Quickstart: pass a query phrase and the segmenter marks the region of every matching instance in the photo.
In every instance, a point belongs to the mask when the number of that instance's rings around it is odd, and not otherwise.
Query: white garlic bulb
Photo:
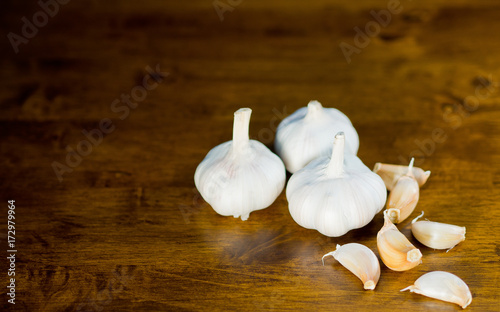
[[[317,101],[310,101],[307,107],[300,108],[281,122],[277,129],[275,141],[275,150],[284,162],[287,170],[293,174],[311,161],[322,156],[329,156],[331,152],[331,134],[343,131],[346,135],[346,149],[351,153],[356,155],[359,147],[359,139],[357,133],[348,117],[338,110],[333,108],[323,108],[321,104]]]
[[[396,271],[405,271],[413,268],[422,263],[422,255],[419,249],[412,245],[408,239],[404,236],[390,220],[386,210],[384,213],[384,225],[378,233],[377,236],[377,247],[379,251],[379,254],[384,264],[390,269]]]
[[[405,175],[401,176],[392,190],[389,195],[387,203],[387,209],[390,220],[395,224],[399,223],[406,219],[414,210],[419,200],[419,185],[412,172],[414,159],[412,158],[408,167]]]
[[[292,218],[300,225],[309,229],[315,229],[327,236],[338,237],[353,229],[359,228],[367,225],[384,206],[387,195],[385,186],[381,178],[364,165],[358,157],[349,153],[344,153],[345,135],[341,132],[335,136],[331,157],[321,157],[314,160],[302,169],[293,174],[288,183],[286,193]]]
[[[205,201],[210,204],[215,211],[221,215],[239,217],[243,220],[247,220],[252,211],[263,209],[271,205],[282,191],[284,187],[286,178],[286,171],[283,163],[279,157],[273,153],[263,144],[255,140],[249,140],[249,123],[252,110],[248,108],[242,108],[234,113],[233,140],[221,144],[213,148],[198,166],[195,173],[195,185]]]
[[[448,224],[429,221],[416,221],[423,216],[424,212],[412,221],[412,234],[419,242],[428,247],[436,249],[450,249],[465,240],[466,227],[464,227]]]
[[[464,309],[472,302],[472,295],[469,288],[465,282],[457,276],[451,273],[442,271],[434,271],[425,274],[418,278],[413,285],[401,290],[402,291],[410,290],[412,292],[436,299],[457,304]]]
[[[378,259],[371,249],[359,243],[350,243],[343,245],[337,245],[336,250],[332,252],[325,254],[322,259],[324,266],[324,258],[328,256],[332,256],[346,268],[358,277],[364,283],[364,289],[369,290],[374,290],[380,277],[380,265]]]
[[[379,163],[376,163],[374,167],[373,172],[378,173],[384,181],[388,190],[392,191],[399,179],[403,176],[408,173],[408,166]],[[421,187],[425,184],[431,173],[431,171],[425,171],[422,169],[417,167],[413,167],[412,172],[420,187]]]

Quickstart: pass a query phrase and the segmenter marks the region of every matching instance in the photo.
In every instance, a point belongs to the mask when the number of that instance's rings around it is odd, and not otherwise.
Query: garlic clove
[[[387,164],[381,163],[376,163],[374,167],[373,172],[377,173],[383,180],[388,190],[392,191],[399,179],[406,174],[408,170],[408,166]],[[420,187],[421,187],[425,184],[431,173],[431,171],[425,171],[422,169],[417,167],[413,167],[412,172]]]
[[[286,171],[283,163],[279,157],[273,153],[263,144],[255,140],[249,140],[249,123],[252,110],[248,108],[242,108],[234,113],[233,140],[221,144],[213,148],[199,165],[196,170],[194,178],[196,187],[206,202],[210,204],[217,213],[226,216],[232,216],[246,220],[252,211],[263,209],[271,205],[282,191],[285,185]]]
[[[396,224],[401,222],[407,218],[413,211],[418,203],[419,195],[419,185],[413,175],[412,170],[414,159],[412,158],[407,169],[407,174],[402,176],[398,181],[388,197],[387,206],[388,214],[391,221]]]
[[[345,135],[341,132],[335,136],[331,157],[321,157],[310,162],[307,166],[293,174],[288,183],[286,190],[290,213],[295,222],[308,229],[315,229],[324,235],[336,237],[343,235],[349,231],[367,225],[383,207],[386,201],[387,193],[385,186],[381,178],[364,165],[358,157],[349,153],[344,153]]]
[[[336,250],[332,252],[325,254],[322,259],[324,266],[324,258],[328,256],[332,256],[346,268],[360,279],[363,283],[366,290],[374,290],[380,277],[380,265],[378,259],[371,249],[361,244],[355,243],[350,243],[343,245],[337,245]]]
[[[419,242],[428,247],[436,249],[447,249],[449,250],[461,242],[465,240],[466,227],[464,227],[448,224],[429,221],[416,221],[423,216],[424,212],[412,221],[412,234]]]
[[[289,172],[294,173],[302,168],[311,161],[319,157],[328,156],[331,154],[331,134],[343,131],[346,135],[346,150],[355,155],[359,147],[359,139],[357,133],[348,117],[338,110],[333,108],[325,108],[317,101],[310,101],[307,107],[302,107],[289,116],[284,119],[278,126],[274,145],[276,153],[280,156]]]
[[[378,233],[377,236],[377,247],[381,258],[384,264],[390,269],[396,271],[405,271],[414,268],[422,262],[422,255],[419,249],[412,245],[408,239],[404,236],[390,220],[387,211],[384,211],[384,225]]]
[[[472,295],[469,288],[465,282],[457,276],[451,273],[442,271],[434,271],[425,274],[418,278],[413,285],[401,290],[402,291],[410,290],[412,292],[436,299],[457,304],[464,309],[472,302]]]

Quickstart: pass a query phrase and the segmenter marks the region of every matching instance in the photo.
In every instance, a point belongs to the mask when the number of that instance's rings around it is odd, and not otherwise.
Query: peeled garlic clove
[[[464,227],[448,224],[429,221],[416,221],[425,214],[423,213],[412,221],[412,234],[419,242],[428,247],[436,249],[450,249],[465,240],[466,227]]]
[[[363,164],[359,158],[349,153],[344,153],[345,135],[341,132],[335,136],[331,157],[321,157],[310,162],[307,166],[293,174],[288,183],[286,191],[291,217],[300,225],[309,229],[315,229],[327,236],[340,236],[353,229],[362,227],[369,223],[385,204],[387,193],[382,179]]]
[[[398,180],[408,172],[408,167],[401,165],[396,165],[380,163],[376,163],[374,167],[373,172],[377,173],[383,180],[388,190],[391,191],[395,187]],[[412,172],[420,187],[421,187],[425,184],[431,173],[431,171],[425,171],[422,169],[417,167],[413,167]]]
[[[377,247],[381,258],[384,264],[390,269],[396,271],[403,271],[411,269],[418,265],[422,262],[422,255],[419,249],[412,245],[408,239],[404,236],[390,220],[386,211],[384,211],[384,225],[378,233],[377,236]]]
[[[275,143],[275,150],[284,162],[287,170],[292,173],[294,173],[318,157],[327,156],[331,155],[331,134],[343,131],[346,135],[346,149],[351,153],[356,155],[359,145],[359,140],[358,135],[348,117],[338,110],[333,108],[325,108],[317,101],[310,101],[307,107],[300,108],[291,115],[285,118],[279,125],[277,129]]]
[[[338,244],[335,251],[323,255],[322,262],[326,256],[332,256],[362,281],[366,290],[374,290],[380,277],[380,265],[378,259],[371,249],[361,244],[355,243],[350,243],[342,246]]]
[[[211,150],[197,168],[194,177],[196,186],[205,201],[209,203],[216,212],[225,216],[232,216],[246,220],[252,211],[263,209],[271,205],[282,191],[284,187],[286,176],[286,171],[283,163],[279,157],[271,152],[265,145],[255,140],[249,140],[249,123],[252,110],[248,108],[242,108],[234,113],[233,140],[220,144]]]
[[[387,203],[388,214],[391,221],[396,224],[401,222],[407,218],[413,211],[418,203],[419,195],[419,185],[413,175],[412,170],[414,159],[412,158],[409,166],[407,169],[407,174],[401,177],[396,184],[396,185],[390,193]]]
[[[413,285],[401,290],[402,291],[410,290],[412,292],[436,299],[457,304],[464,309],[472,302],[472,295],[466,283],[457,276],[451,273],[442,271],[434,271],[425,274],[418,278]]]

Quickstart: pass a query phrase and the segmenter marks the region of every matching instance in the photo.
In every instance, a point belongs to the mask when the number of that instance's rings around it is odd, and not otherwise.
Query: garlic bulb
[[[400,177],[392,191],[390,193],[387,204],[388,215],[391,221],[396,224],[401,222],[407,218],[412,213],[416,206],[419,198],[419,185],[414,176],[412,170],[414,159],[412,158],[408,167],[406,174]]]
[[[397,228],[390,220],[386,211],[384,211],[384,225],[378,233],[377,236],[377,245],[379,252],[379,254],[384,264],[390,269],[396,271],[403,271],[411,269],[418,265],[422,262],[422,255],[419,249],[412,245],[409,241]]]
[[[315,229],[324,235],[337,237],[343,235],[350,230],[362,227],[369,223],[385,204],[387,193],[382,179],[363,164],[359,158],[349,153],[344,153],[345,138],[344,133],[340,132],[335,137],[331,157],[321,157],[310,162],[307,166],[293,174],[288,183],[286,193],[292,218],[300,225],[309,229]]]
[[[359,140],[358,135],[348,117],[338,110],[333,108],[323,108],[321,104],[317,101],[310,101],[307,107],[300,108],[291,115],[285,118],[279,125],[277,129],[275,143],[275,150],[284,162],[287,170],[293,174],[314,159],[323,156],[329,156],[331,152],[331,134],[343,131],[346,135],[347,139],[346,144],[346,149],[356,156],[359,146]]]
[[[451,249],[459,243],[465,240],[465,236],[466,228],[454,225],[429,221],[416,221],[423,216],[424,212],[423,213],[412,221],[412,234],[419,242],[428,247],[436,249]]]
[[[361,244],[355,243],[350,243],[342,246],[338,244],[335,251],[325,254],[322,259],[324,266],[324,258],[328,256],[332,256],[346,268],[358,277],[363,282],[365,290],[373,290],[375,288],[380,276],[380,265],[378,259],[371,249]]]
[[[221,144],[213,148],[198,166],[195,173],[195,185],[205,201],[209,203],[217,213],[226,216],[232,215],[236,218],[241,217],[242,220],[246,220],[252,211],[263,209],[271,205],[282,191],[284,187],[286,176],[286,171],[283,163],[279,157],[271,152],[265,145],[255,140],[249,140],[249,123],[252,110],[248,108],[242,108],[234,113],[233,140]]]
[[[376,163],[374,167],[373,172],[374,172],[381,176],[388,190],[391,191],[395,187],[398,180],[408,172],[408,167],[401,165],[396,165],[380,163]],[[431,173],[431,171],[425,171],[422,169],[417,167],[413,167],[412,172],[420,187],[421,187],[425,184]]]
[[[472,302],[472,295],[469,288],[465,282],[457,276],[451,273],[442,271],[434,271],[425,274],[418,278],[413,285],[401,290],[402,291],[410,290],[412,292],[436,299],[457,304],[464,309]]]

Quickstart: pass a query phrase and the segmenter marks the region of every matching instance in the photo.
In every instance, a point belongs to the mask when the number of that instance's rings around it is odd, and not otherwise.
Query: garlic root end
[[[246,221],[249,217],[249,214],[245,214],[247,215],[241,215],[241,219],[242,221]]]
[[[407,260],[410,262],[415,262],[419,261],[421,262],[422,255],[419,249],[413,249],[407,252]]]
[[[396,208],[391,208],[387,210],[387,214],[389,218],[390,221],[394,224],[395,224],[399,223],[400,215],[400,209]]]
[[[377,284],[373,281],[371,280],[364,282],[364,289],[367,290],[374,290],[376,285]]]

